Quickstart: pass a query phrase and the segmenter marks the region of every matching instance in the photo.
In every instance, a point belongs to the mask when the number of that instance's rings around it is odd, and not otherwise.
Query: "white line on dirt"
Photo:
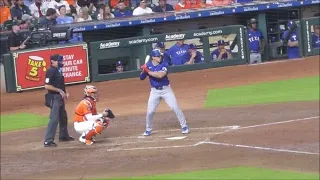
[[[317,155],[319,155],[319,153],[308,152],[304,151],[300,151],[284,149],[272,148],[268,147],[252,146],[247,145],[233,144],[226,143],[214,142],[202,142],[199,144],[197,145],[204,144],[208,144],[224,146],[235,147],[245,148],[252,149],[256,149],[268,151],[279,152],[293,153],[300,154]]]
[[[277,124],[281,124],[293,122],[300,121],[315,119],[319,118],[320,116],[313,116],[315,117],[311,117],[303,118],[295,119],[283,121],[274,122],[270,123],[267,123],[255,125],[250,126],[240,127],[234,130],[246,129],[251,128],[253,128],[267,126],[275,125]]]
[[[241,126],[233,125],[231,126],[227,126],[211,127],[206,127],[194,128],[190,128],[190,130],[202,130],[217,129],[232,129],[240,127]],[[181,129],[170,129],[166,130],[157,130],[152,132],[168,132],[177,131],[181,131]]]
[[[199,145],[201,144],[197,143],[196,144],[188,145],[181,145],[169,146],[165,146],[151,147],[147,147],[131,148],[121,148],[107,149],[108,152],[121,151],[128,151],[143,150],[147,150],[160,149],[164,149],[179,148],[194,147],[198,146]]]

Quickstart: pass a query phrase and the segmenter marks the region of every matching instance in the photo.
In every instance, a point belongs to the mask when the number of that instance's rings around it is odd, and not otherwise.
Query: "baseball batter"
[[[76,108],[74,119],[74,130],[82,135],[79,137],[79,141],[86,144],[87,145],[91,145],[96,141],[92,138],[103,131],[103,129],[108,127],[109,119],[110,118],[111,119],[115,117],[112,111],[108,109],[106,109],[103,113],[99,114],[97,114],[96,105],[97,100],[98,102],[98,91],[96,87],[91,85],[87,85],[84,90],[85,97],[81,101]]]
[[[148,108],[146,118],[146,130],[143,135],[147,136],[151,135],[152,131],[152,122],[154,114],[157,108],[160,103],[161,99],[164,99],[167,104],[175,113],[180,123],[182,130],[182,134],[186,134],[190,132],[186,122],[184,115],[182,111],[179,107],[175,96],[170,86],[169,80],[167,75],[168,71],[169,64],[161,60],[161,53],[158,49],[154,49],[151,53],[152,60],[141,66],[142,71],[140,75],[140,79],[143,80],[148,76],[150,81],[151,86],[151,90],[148,102]]]

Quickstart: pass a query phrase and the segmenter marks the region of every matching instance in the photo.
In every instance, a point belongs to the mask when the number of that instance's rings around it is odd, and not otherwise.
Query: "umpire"
[[[63,59],[63,55],[55,54],[50,57],[51,64],[50,68],[46,71],[45,88],[49,91],[45,96],[45,105],[51,109],[50,115],[50,119],[48,125],[45,136],[44,147],[55,147],[58,145],[54,141],[58,123],[59,123],[59,141],[71,141],[75,139],[73,137],[69,136],[67,127],[68,121],[67,114],[65,108],[65,99],[69,98],[65,89],[64,76],[62,75]]]

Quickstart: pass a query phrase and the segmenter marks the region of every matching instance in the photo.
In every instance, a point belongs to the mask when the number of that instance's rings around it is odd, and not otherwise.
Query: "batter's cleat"
[[[182,127],[182,134],[188,134],[190,132],[188,127],[184,127],[183,129]]]
[[[94,142],[91,140],[86,140],[85,143],[87,145],[92,145]]]
[[[142,134],[145,136],[150,136],[152,131],[146,131]]]
[[[52,141],[50,142],[44,142],[44,147],[57,147],[57,144]]]

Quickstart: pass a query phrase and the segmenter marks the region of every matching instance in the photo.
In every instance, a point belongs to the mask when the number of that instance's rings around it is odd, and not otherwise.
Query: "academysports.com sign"
[[[89,75],[87,45],[83,43],[83,45],[68,46],[64,47],[60,47],[52,49],[42,49],[31,51],[21,52],[13,54],[15,67],[16,81],[16,90],[21,91],[30,89],[43,88],[47,69],[50,67],[50,56],[53,54],[59,54],[63,56],[63,60],[64,66],[62,69],[63,75],[65,78],[65,84],[72,84],[76,83],[87,82],[90,80]]]

